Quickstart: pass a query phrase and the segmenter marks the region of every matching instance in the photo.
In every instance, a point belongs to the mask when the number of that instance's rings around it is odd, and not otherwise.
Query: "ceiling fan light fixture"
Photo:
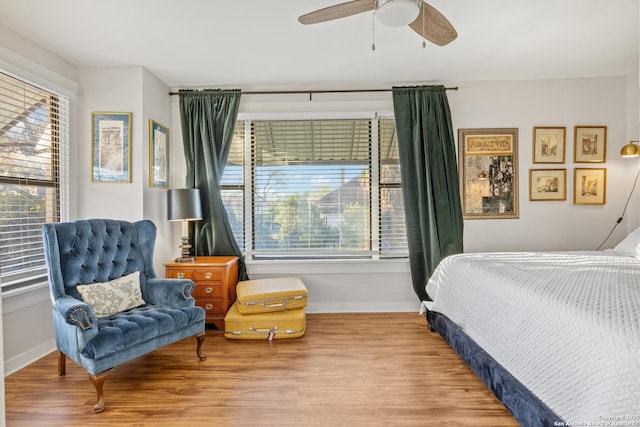
[[[401,27],[410,24],[418,17],[422,0],[377,0],[376,16],[380,23],[389,27]]]

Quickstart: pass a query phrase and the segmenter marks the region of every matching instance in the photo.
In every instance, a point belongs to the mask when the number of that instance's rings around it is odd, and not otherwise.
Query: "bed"
[[[426,290],[432,301],[423,302],[430,327],[439,332],[523,426],[600,425],[621,425],[640,426],[640,228],[611,250],[596,252],[542,252],[459,254],[444,258],[426,285]]]

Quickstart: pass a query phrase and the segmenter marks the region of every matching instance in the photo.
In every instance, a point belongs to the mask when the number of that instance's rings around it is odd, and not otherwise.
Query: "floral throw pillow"
[[[141,294],[139,278],[140,272],[137,271],[128,275],[108,282],[85,285],[78,285],[77,289],[85,303],[89,304],[97,317],[107,317],[132,308],[145,304]]]

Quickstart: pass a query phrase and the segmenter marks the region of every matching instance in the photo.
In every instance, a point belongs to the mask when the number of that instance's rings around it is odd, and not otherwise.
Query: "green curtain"
[[[190,223],[191,238],[195,255],[206,256],[223,256],[234,255],[239,257],[239,281],[248,279],[244,259],[232,231],[226,210],[223,204],[220,187],[220,183],[231,146],[241,94],[240,90],[179,90],[180,110],[184,150],[187,168],[186,181],[186,188],[196,188],[200,190],[203,220]]]
[[[463,219],[460,198],[455,145],[447,96],[445,86],[421,86],[417,87],[393,87],[394,112],[401,169],[401,176],[410,264],[413,286],[419,300],[429,300],[425,287],[427,281],[443,257],[463,251]]]

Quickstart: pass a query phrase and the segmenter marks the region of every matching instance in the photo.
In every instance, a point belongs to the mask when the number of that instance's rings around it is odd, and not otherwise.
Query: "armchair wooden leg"
[[[94,413],[101,413],[104,409],[104,402],[105,404],[103,389],[103,385],[107,375],[111,370],[106,371],[96,375],[89,374],[89,377],[95,388],[97,393],[97,402],[94,406]]]
[[[207,356],[203,353],[202,352],[202,346],[205,338],[205,334],[204,332],[196,336],[197,342],[197,354],[199,358],[201,361],[206,360]]]
[[[59,351],[58,352],[58,368],[59,376],[65,376],[66,374],[66,356],[63,352]]]

